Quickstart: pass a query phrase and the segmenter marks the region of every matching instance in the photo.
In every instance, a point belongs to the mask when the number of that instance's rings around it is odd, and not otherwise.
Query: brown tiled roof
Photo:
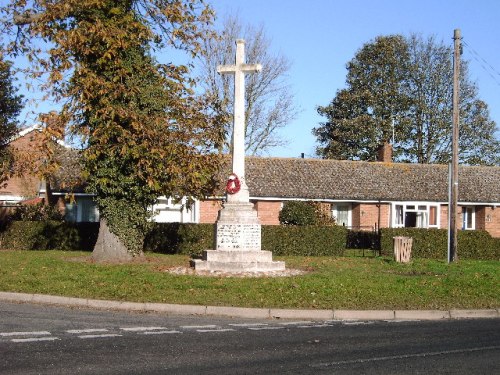
[[[448,201],[448,166],[432,164],[414,164],[367,162],[290,158],[246,157],[246,177],[251,197],[262,198],[284,198],[338,200],[383,201],[433,201],[444,202]],[[460,166],[459,171],[459,202],[469,202],[500,203],[500,167],[482,167]],[[229,176],[229,162],[224,169]]]

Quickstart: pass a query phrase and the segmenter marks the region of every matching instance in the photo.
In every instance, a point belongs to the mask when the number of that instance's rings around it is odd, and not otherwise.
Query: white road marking
[[[75,334],[89,333],[106,332],[109,330],[107,329],[81,329],[79,330],[69,330],[65,331],[68,333]]]
[[[169,334],[176,334],[178,333],[182,334],[182,332],[181,331],[171,330],[164,330],[162,331],[151,331],[141,332],[141,334],[146,335],[152,335]]]
[[[342,324],[347,325],[366,325],[373,324],[373,322],[371,321],[367,322],[363,321],[343,321]]]
[[[198,329],[197,332],[202,333],[219,332],[223,332],[236,331],[233,329]]]
[[[264,326],[268,326],[268,324],[264,323],[241,323],[239,324],[229,324],[229,326],[240,327],[251,327]]]
[[[182,326],[179,328],[186,329],[213,329],[219,327],[216,325],[200,325],[198,326]]]
[[[420,322],[420,320],[414,319],[416,320],[412,320],[408,319],[409,320],[401,319],[395,319],[391,320],[384,320],[384,322],[389,323],[394,323],[411,322]]]
[[[314,323],[315,322],[309,321],[297,321],[293,322],[282,322],[278,324],[286,326],[291,325],[302,325]]]
[[[331,325],[325,324],[310,324],[312,325],[307,325],[297,326],[297,328],[318,328],[331,327]]]
[[[117,334],[103,334],[99,335],[82,335],[78,336],[79,338],[84,339],[104,338],[113,337],[120,337],[123,335]]]
[[[31,338],[17,339],[13,339],[10,341],[17,343],[35,342],[46,341],[50,341],[61,340],[57,337],[40,337],[38,338]]]
[[[4,337],[17,336],[36,336],[47,335],[51,335],[51,333],[47,331],[32,331],[30,332],[4,332],[0,333],[0,336]]]
[[[491,346],[487,347],[481,347],[471,348],[452,350],[433,352],[429,352],[409,354],[404,354],[400,355],[379,357],[363,358],[358,359],[324,363],[312,364],[311,367],[331,367],[339,365],[362,363],[393,360],[421,357],[438,356],[452,354],[470,353],[473,352],[491,350],[496,350],[500,349],[500,346]]]
[[[282,326],[271,326],[267,327],[250,327],[247,329],[256,331],[265,330],[276,330],[283,329],[286,327]]]
[[[124,331],[135,332],[153,331],[156,330],[165,330],[168,328],[166,327],[129,327],[125,328],[119,328]]]

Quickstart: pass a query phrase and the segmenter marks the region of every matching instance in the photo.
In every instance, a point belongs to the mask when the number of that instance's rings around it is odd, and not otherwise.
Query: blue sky
[[[500,32],[498,28],[500,13],[500,0],[420,0],[416,1],[318,0],[209,0],[219,16],[237,13],[242,21],[256,26],[263,25],[271,42],[271,48],[289,58],[292,64],[288,79],[295,94],[296,103],[302,110],[296,120],[285,128],[283,134],[289,141],[287,146],[269,151],[270,156],[296,157],[303,153],[310,157],[314,156],[316,141],[310,131],[324,119],[316,114],[317,105],[327,105],[335,95],[336,91],[345,86],[346,64],[365,43],[380,35],[418,33],[425,37],[433,35],[440,41],[453,46],[453,29],[460,29],[465,44],[462,58],[470,61],[470,79],[477,82],[479,89],[479,97],[489,105],[491,118],[500,126]]]

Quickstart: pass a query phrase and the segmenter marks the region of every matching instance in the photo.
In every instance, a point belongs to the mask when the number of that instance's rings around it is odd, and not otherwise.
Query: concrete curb
[[[182,305],[171,304],[126,302],[88,299],[47,295],[6,292],[0,292],[0,301],[23,303],[35,303],[51,305],[79,307],[107,310],[156,312],[178,315],[220,316],[253,319],[273,319],[328,320],[432,320],[457,319],[500,318],[500,309],[489,309],[467,310],[455,309],[449,310],[325,310],[289,309],[261,308],[226,307],[218,306]]]

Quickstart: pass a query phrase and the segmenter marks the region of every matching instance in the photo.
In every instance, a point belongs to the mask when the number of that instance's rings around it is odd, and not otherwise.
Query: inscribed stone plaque
[[[217,223],[217,250],[253,250],[251,249],[260,250],[261,248],[261,228],[260,224],[223,224]]]

